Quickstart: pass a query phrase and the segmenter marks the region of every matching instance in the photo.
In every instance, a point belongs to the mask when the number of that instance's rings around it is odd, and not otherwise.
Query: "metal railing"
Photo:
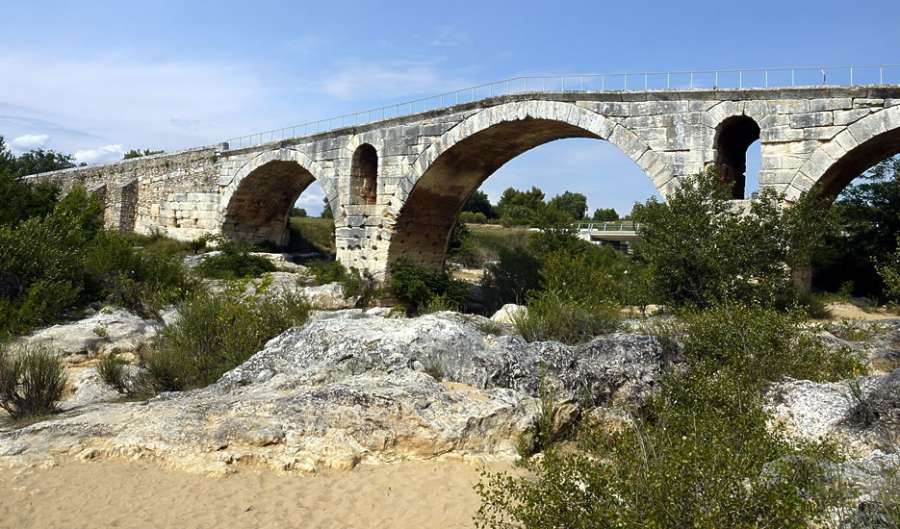
[[[606,92],[714,89],[739,89],[826,86],[873,86],[900,83],[900,63],[863,66],[816,66],[659,72],[523,76],[493,82],[386,106],[232,138],[225,141],[230,149],[249,147],[271,142],[316,134],[347,127],[356,126],[449,107],[493,97],[531,93]]]
[[[579,230],[585,230],[591,232],[597,231],[600,232],[634,232],[638,231],[640,224],[638,223],[627,221],[612,221],[608,222],[585,222],[577,223],[575,227]]]

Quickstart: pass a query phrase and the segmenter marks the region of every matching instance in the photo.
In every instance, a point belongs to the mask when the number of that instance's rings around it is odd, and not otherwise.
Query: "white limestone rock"
[[[515,304],[505,304],[490,317],[492,322],[504,324],[514,324],[516,319],[526,317],[528,309],[524,306]]]
[[[309,471],[407,459],[458,458],[515,458],[515,439],[532,423],[540,407],[536,396],[542,375],[561,388],[561,399],[593,399],[598,405],[615,398],[636,398],[650,387],[666,362],[662,349],[653,337],[616,333],[575,348],[554,342],[527,344],[517,336],[485,334],[468,318],[450,312],[408,319],[375,316],[354,310],[351,317],[316,318],[271,340],[259,353],[209,387],[191,392],[163,394],[145,403],[127,402],[86,405],[49,420],[12,431],[0,431],[0,454],[9,454],[8,463],[44,460],[53,454],[83,457],[120,456],[158,458],[176,467],[203,472],[223,472],[244,460],[286,471]],[[580,412],[571,406],[560,417],[560,428]]]
[[[162,322],[142,318],[124,309],[112,307],[106,307],[86,318],[45,328],[17,340],[14,347],[28,347],[45,346],[63,356],[70,357],[74,355],[81,357],[133,351],[151,340],[163,326]]]

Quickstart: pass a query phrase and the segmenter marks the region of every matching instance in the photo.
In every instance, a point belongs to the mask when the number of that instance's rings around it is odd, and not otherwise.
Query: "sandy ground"
[[[837,302],[833,303],[829,303],[827,307],[831,314],[831,319],[851,319],[869,321],[896,319],[900,318],[900,315],[889,312],[882,308],[866,311],[850,303]]]
[[[162,469],[151,463],[106,460],[86,462],[74,461],[43,469],[0,469],[0,529],[157,528],[197,529],[202,528],[326,528],[333,529],[392,528],[470,528],[480,502],[472,487],[479,479],[481,467],[470,464],[447,462],[425,462],[359,467],[352,471],[305,476],[289,476],[246,470],[224,477],[213,477]],[[490,466],[490,471],[507,470],[510,466]]]

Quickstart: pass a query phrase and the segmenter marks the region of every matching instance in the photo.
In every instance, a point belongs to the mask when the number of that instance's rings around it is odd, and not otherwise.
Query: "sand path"
[[[473,528],[472,517],[480,504],[472,486],[479,480],[480,467],[470,464],[447,462],[413,462],[379,466],[363,466],[351,471],[305,476],[284,475],[246,470],[224,477],[212,477],[163,469],[150,463],[105,460],[90,462],[67,462],[50,468],[0,469],[0,529],[176,528],[181,529],[218,528],[327,528],[331,529],[408,528]],[[509,466],[491,466],[490,470],[506,470]]]

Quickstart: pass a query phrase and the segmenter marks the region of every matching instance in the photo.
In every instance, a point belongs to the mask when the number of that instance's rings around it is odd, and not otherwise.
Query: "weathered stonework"
[[[751,119],[762,145],[761,188],[771,188],[793,199],[815,186],[831,195],[870,165],[900,150],[900,87],[857,87],[853,88],[819,88],[527,94],[499,97],[369,124],[242,149],[229,149],[227,144],[124,161],[108,165],[46,173],[33,178],[55,180],[66,188],[77,182],[104,198],[107,226],[144,233],[157,232],[186,241],[211,233],[258,242],[285,243],[287,214],[301,192],[314,180],[321,184],[335,214],[337,256],[345,265],[380,275],[392,260],[405,256],[428,264],[442,261],[450,227],[466,197],[497,168],[519,154],[542,143],[568,137],[588,137],[611,142],[640,166],[664,197],[684,176],[698,172],[707,164],[727,161],[719,140],[727,119],[744,116]],[[364,181],[358,167],[361,150],[377,153],[377,178]]]

